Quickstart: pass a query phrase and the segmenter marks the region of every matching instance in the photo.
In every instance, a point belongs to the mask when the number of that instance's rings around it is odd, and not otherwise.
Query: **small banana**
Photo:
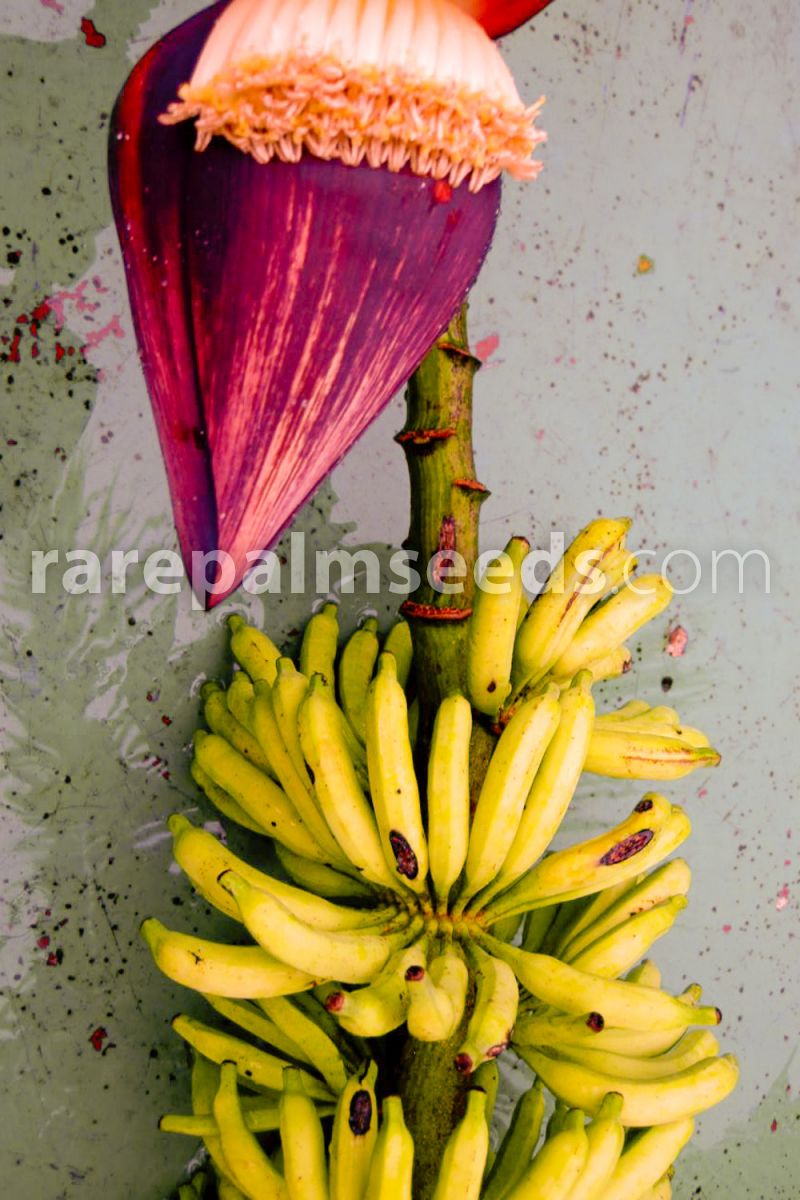
[[[612,1175],[622,1153],[625,1140],[625,1130],[620,1120],[622,1097],[612,1092],[605,1096],[595,1117],[586,1128],[587,1144],[587,1153],[585,1165],[569,1196],[569,1200],[606,1200],[608,1182]]]
[[[477,982],[477,992],[474,1009],[466,1030],[465,1039],[458,1049],[454,1061],[457,1071],[469,1075],[485,1060],[495,1058],[506,1049],[510,1042],[519,1003],[519,991],[513,970],[501,959],[486,953],[475,947],[469,947],[469,952]]]
[[[680,1030],[692,1025],[716,1026],[721,1022],[720,1009],[708,1006],[693,1006],[661,990],[624,981],[604,979],[579,970],[549,955],[532,954],[500,942],[489,935],[479,935],[480,942],[488,952],[502,959],[510,965],[522,985],[541,1002],[575,1015],[599,1014],[606,1025],[633,1030]]]
[[[204,702],[204,717],[211,731],[226,739],[236,750],[266,774],[275,777],[269,760],[248,728],[235,717],[229,708],[225,691],[216,683],[210,682],[203,685],[201,696]]]
[[[195,757],[190,764],[190,773],[195,782],[214,805],[222,814],[241,826],[263,836],[269,836],[267,829],[249,815],[225,790],[215,783],[201,767]]]
[[[275,897],[254,887],[233,870],[221,875],[221,885],[230,891],[237,903],[243,922],[260,946],[282,961],[294,966],[303,962],[304,969],[313,971],[319,980],[337,978],[347,982],[368,983],[384,966],[393,952],[411,940],[418,925],[408,922],[396,932],[335,932],[319,930],[297,917]]]
[[[396,667],[398,682],[405,688],[408,681],[413,663],[413,643],[410,627],[407,621],[399,620],[391,627],[383,645],[383,651],[392,654],[396,661]]]
[[[478,1200],[489,1148],[489,1132],[486,1115],[486,1094],[481,1088],[473,1088],[468,1092],[465,1113],[446,1142],[432,1200]]]
[[[660,969],[652,959],[646,959],[626,974],[625,979],[628,981],[638,983],[657,988],[661,987],[662,977]]]
[[[460,874],[467,856],[469,837],[469,757],[472,720],[470,703],[463,695],[454,694],[445,698],[439,706],[435,717],[429,753],[427,783],[428,847],[431,878],[440,913],[446,911],[449,892]]]
[[[223,1155],[222,1146],[216,1121],[213,1115],[213,1102],[219,1088],[220,1074],[220,1067],[200,1054],[192,1053],[191,1094],[192,1119],[206,1123],[210,1126],[205,1133],[198,1133],[202,1140],[220,1180],[229,1179],[228,1168]]]
[[[216,996],[206,993],[203,997],[217,1013],[251,1034],[286,1058],[295,1060],[310,1067],[311,1061],[302,1046],[293,1040],[274,1022],[268,1017],[262,1007],[264,1001],[259,1001],[257,1005],[251,1002]]]
[[[377,1068],[374,1062],[369,1062],[362,1070],[350,1077],[338,1100],[331,1135],[329,1156],[330,1200],[369,1200],[366,1190],[370,1164],[377,1136],[378,1114],[375,1087]]]
[[[433,983],[449,997],[454,1010],[456,1027],[460,1022],[464,1013],[469,985],[469,972],[463,957],[452,943],[445,947],[439,955],[431,959],[428,969]]]
[[[308,691],[309,679],[298,670],[290,658],[282,657],[277,660],[277,675],[271,691],[272,708],[278,732],[289,756],[290,761],[297,776],[309,792],[313,792],[313,785],[307,769],[300,741],[298,725],[298,713]]]
[[[231,1062],[224,1062],[221,1067],[219,1088],[213,1102],[213,1112],[219,1131],[219,1136],[224,1159],[235,1184],[249,1197],[256,1197],[260,1200],[287,1200],[288,1194],[284,1181],[271,1164],[255,1136],[248,1128],[244,1119],[239,1098],[236,1065]]]
[[[340,702],[346,717],[356,735],[363,745],[366,740],[364,712],[367,694],[380,648],[377,634],[378,624],[376,618],[368,618],[351,636],[345,644],[340,658],[337,675],[337,685]]]
[[[591,693],[591,680],[585,671],[576,676],[568,690],[559,697],[559,722],[532,782],[515,836],[497,875],[496,881],[484,895],[487,899],[512,883],[531,868],[546,850],[565,816],[581,774],[593,724],[594,704]]]
[[[356,867],[352,866],[352,874],[338,871],[320,862],[293,853],[276,841],[275,850],[279,861],[286,873],[294,882],[312,893],[334,900],[354,900],[363,903],[373,903],[377,893],[370,884],[355,877],[358,873]]]
[[[299,712],[300,736],[304,754],[314,774],[316,792],[327,822],[350,862],[368,880],[382,887],[404,891],[385,861],[380,836],[374,814],[364,794],[343,735],[345,719],[320,675],[312,678],[309,692]]]
[[[584,767],[585,772],[622,779],[672,780],[681,778],[697,768],[715,768],[721,760],[719,753],[709,746],[697,746],[677,736],[648,731],[626,730],[607,725],[595,728],[591,737]]]
[[[288,1065],[283,1071],[283,1088],[279,1104],[280,1130],[286,1186],[290,1200],[329,1200],[327,1163],[322,1125],[316,1106],[306,1091],[302,1071]]]
[[[582,669],[587,671],[590,675],[593,683],[597,683],[624,675],[632,668],[633,658],[631,651],[627,646],[621,645],[599,658],[585,663]],[[563,677],[556,675],[554,672],[547,676],[561,688],[567,687],[574,676],[570,675]]]
[[[166,976],[176,982],[200,992],[238,999],[291,994],[312,987],[318,980],[314,976],[280,961],[257,946],[233,946],[170,930],[154,917],[143,921],[140,932],[150,949],[156,964]]]
[[[675,896],[629,918],[600,936],[569,960],[576,968],[607,978],[616,978],[624,974],[648,952],[657,939],[665,935],[671,928],[679,913],[683,911],[689,902],[684,896]]]
[[[246,671],[237,669],[234,673],[226,693],[226,699],[229,710],[239,723],[251,733],[251,709],[255,693],[253,683]]]
[[[407,1016],[407,1025],[410,1036],[420,1041],[434,1042],[446,1040],[456,1031],[463,1008],[458,1012],[449,991],[437,984],[432,977],[430,967],[406,972],[409,1000]],[[462,961],[454,957],[454,963]],[[464,979],[464,992],[467,987]]]
[[[530,543],[523,537],[512,537],[501,556],[491,561],[477,585],[473,611],[469,624],[467,650],[467,689],[473,706],[482,713],[494,717],[511,692],[511,672],[519,609],[523,590],[521,565],[530,549]]]
[[[412,1180],[414,1153],[414,1142],[405,1124],[400,1096],[390,1095],[383,1100],[383,1118],[373,1151],[365,1194],[368,1200],[412,1200]]]
[[[340,1049],[325,1032],[320,1025],[286,997],[261,998],[259,1003],[265,1014],[288,1038],[301,1047],[302,1055],[322,1077],[332,1092],[339,1094],[346,1085],[348,1070]]]
[[[487,1176],[482,1195],[482,1200],[503,1200],[519,1180],[527,1167],[537,1145],[543,1122],[545,1107],[544,1091],[541,1081],[536,1080],[533,1086],[523,1093],[517,1102],[507,1131],[501,1143],[493,1164]]]
[[[455,912],[462,910],[468,900],[493,880],[507,856],[518,830],[526,800],[538,768],[558,726],[560,715],[557,687],[550,687],[542,694],[532,696],[521,704],[504,730],[493,752],[478,799],[471,827],[468,852],[464,870],[464,880]]]
[[[654,1080],[678,1073],[705,1059],[719,1055],[718,1041],[708,1029],[686,1031],[668,1051],[649,1057],[639,1057],[615,1053],[611,1051],[594,1047],[589,1041],[582,1046],[561,1045],[557,1048],[560,1055],[581,1063],[603,1074],[633,1079]]]
[[[276,676],[276,663],[281,653],[268,636],[258,629],[247,624],[241,616],[235,614],[228,617],[228,625],[231,635],[230,642],[231,650],[237,661],[252,681],[262,680],[271,686]]]
[[[601,519],[592,522],[577,535],[549,577],[543,589],[530,606],[517,634],[514,650],[513,678],[516,686],[541,679],[569,646],[588,611],[597,599],[603,565],[620,547],[631,523],[629,519]]]
[[[311,617],[305,628],[300,649],[299,662],[300,671],[310,680],[314,674],[321,674],[330,687],[334,686],[335,673],[334,666],[337,652],[339,632],[338,611],[337,604],[328,602]]]
[[[230,1062],[235,1063],[239,1074],[246,1083],[275,1091],[281,1091],[283,1084],[283,1070],[287,1064],[284,1060],[234,1036],[216,1029],[185,1014],[177,1014],[172,1021],[172,1028],[201,1055],[219,1064]],[[329,1103],[335,1098],[327,1086],[306,1071],[298,1068],[301,1072],[305,1088],[311,1098]]]
[[[739,1075],[736,1059],[731,1055],[706,1058],[679,1072],[656,1079],[632,1079],[601,1074],[584,1065],[527,1047],[520,1047],[520,1053],[531,1068],[541,1077],[548,1088],[570,1105],[583,1107],[587,1113],[596,1113],[607,1091],[619,1092],[624,1099],[620,1119],[628,1127],[641,1127],[669,1123],[701,1112],[723,1100],[735,1086]]]
[[[552,1137],[545,1141],[519,1180],[506,1194],[504,1200],[540,1200],[543,1196],[549,1200],[567,1200],[585,1166],[588,1150],[588,1142],[584,1127],[584,1113],[578,1109],[567,1113],[562,1129]]]
[[[303,823],[286,793],[261,771],[236,751],[224,738],[198,730],[194,736],[195,755],[199,765],[215,783],[231,795],[235,802],[273,838],[301,856],[327,861],[328,857]]]
[[[428,850],[421,814],[419,793],[408,730],[408,714],[405,694],[397,679],[395,659],[389,654],[380,654],[377,675],[369,687],[365,711],[367,755],[371,796],[381,837],[381,843],[386,861],[396,878],[416,893],[425,895],[427,887]]]
[[[569,645],[552,665],[553,676],[557,677],[573,675],[584,666],[611,653],[643,625],[654,618],[667,607],[672,597],[672,588],[664,576],[654,574],[639,577],[598,606],[585,618]]]
[[[408,975],[424,972],[426,939],[423,938],[393,955],[382,972],[367,986],[351,991],[336,989],[329,991],[324,1002],[329,1012],[333,1013],[346,1031],[360,1037],[379,1037],[395,1029],[405,1021],[409,1003]]]

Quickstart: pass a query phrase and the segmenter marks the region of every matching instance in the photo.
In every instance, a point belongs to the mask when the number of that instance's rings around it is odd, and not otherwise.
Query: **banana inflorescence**
[[[241,617],[230,618],[231,648],[239,667],[228,687],[209,682],[202,693],[206,725],[194,740],[193,778],[225,818],[273,840],[286,880],[239,858],[213,833],[176,814],[168,821],[176,860],[202,898],[240,925],[235,944],[211,942],[148,919],[142,929],[157,964],[173,980],[201,992],[237,1032],[224,1032],[184,1015],[172,1023],[196,1054],[193,1114],[163,1118],[162,1128],[202,1137],[230,1195],[307,1200],[411,1195],[413,1148],[398,1098],[386,1095],[378,1128],[373,1068],[362,1068],[370,1040],[402,1026],[418,1041],[455,1040],[454,1069],[470,1076],[512,1044],[538,1079],[497,1153],[490,1152],[484,1092],[474,1087],[444,1155],[435,1197],[640,1198],[660,1187],[697,1114],[722,1099],[736,1083],[736,1065],[708,1030],[721,1020],[717,1008],[701,1005],[697,988],[677,997],[665,990],[648,954],[686,905],[690,876],[685,860],[670,857],[691,832],[688,815],[659,792],[648,792],[617,825],[550,853],[583,772],[661,782],[720,761],[703,733],[682,724],[675,710],[634,700],[607,714],[595,712],[594,683],[624,671],[631,655],[624,642],[668,603],[670,587],[661,576],[632,577],[635,561],[624,545],[628,521],[594,520],[574,540],[538,597],[529,604],[521,582],[527,541],[516,537],[487,570],[489,587],[479,591],[469,629],[465,693],[446,696],[435,715],[426,762],[414,758],[414,668],[409,626],[399,621],[382,642],[371,618],[340,647],[336,606],[325,605],[306,626],[297,665]],[[481,721],[497,738],[484,778],[470,803],[471,737]],[[544,1088],[561,1104],[537,1150]],[[262,1134],[281,1144],[278,1157],[264,1150]],[[623,1149],[624,1129],[641,1130]]]

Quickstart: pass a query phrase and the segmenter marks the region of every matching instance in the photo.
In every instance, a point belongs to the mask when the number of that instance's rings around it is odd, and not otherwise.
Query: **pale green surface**
[[[606,5],[558,0],[535,26],[506,40],[505,49],[527,98],[548,93],[546,173],[533,187],[508,186],[495,245],[472,299],[472,341],[500,337],[479,382],[476,442],[480,475],[494,491],[484,510],[486,547],[498,547],[509,532],[572,531],[599,510],[635,514],[634,544],[697,552],[707,580],[671,610],[691,635],[684,660],[663,655],[666,618],[644,639],[649,656],[615,693],[659,699],[661,676],[675,676],[669,702],[711,731],[726,760],[716,775],[675,785],[669,793],[689,802],[696,828],[687,852],[696,872],[690,909],[657,954],[674,988],[698,977],[725,1014],[722,1043],[741,1056],[743,1081],[733,1099],[707,1117],[675,1183],[677,1198],[795,1197],[800,1173],[797,1043],[800,972],[795,939],[798,887],[794,822],[797,703],[795,680],[797,373],[796,225],[798,18],[790,1],[742,10],[724,2]],[[5,0],[0,20],[3,169],[3,335],[42,299],[85,280],[83,301],[65,299],[64,346],[108,330],[87,357],[102,373],[53,361],[54,317],[42,325],[40,358],[33,362],[26,332],[3,409],[2,446],[5,729],[2,983],[11,987],[4,1003],[4,1183],[16,1200],[162,1198],[192,1153],[191,1143],[155,1132],[158,1112],[187,1104],[186,1057],[166,1023],[179,1006],[200,1007],[155,974],[135,930],[147,913],[209,931],[213,924],[171,868],[165,816],[198,803],[185,766],[199,680],[225,668],[224,614],[237,609],[262,619],[261,601],[238,596],[208,618],[181,598],[30,596],[29,567],[32,548],[155,548],[174,545],[166,488],[134,346],[105,187],[106,116],[130,64],[153,39],[195,8],[191,3],[107,0],[89,13],[109,44],[90,50],[76,32],[84,7]],[[315,530],[318,543],[400,542],[405,532],[406,486],[402,455],[390,439],[403,417],[396,402],[333,477],[295,527]],[[762,548],[772,560],[771,595],[751,562],[743,597],[724,568],[717,596],[707,584],[711,550]],[[631,788],[587,787],[571,832],[595,827],[628,808]],[[274,636],[287,639],[316,597],[266,599],[264,618]],[[115,1045],[101,1056],[87,1038],[101,1024]],[[651,274],[635,273],[642,252],[655,260]],[[367,602],[355,596],[347,605],[350,622]],[[64,962],[48,968],[47,952],[61,949]],[[4,255],[18,248],[23,257],[13,270]]]

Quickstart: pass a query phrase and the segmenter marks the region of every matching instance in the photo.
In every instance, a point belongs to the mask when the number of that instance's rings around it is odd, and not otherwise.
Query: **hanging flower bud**
[[[477,23],[446,0],[310,0],[230,0],[203,11],[161,39],[133,70],[118,100],[112,123],[110,159],[111,188],[142,360],[164,455],[181,546],[188,567],[194,552],[225,552],[208,603],[216,603],[230,592],[410,374],[461,302],[488,249],[497,215],[500,172],[533,179],[540,165],[531,156],[545,135],[534,126],[540,102],[526,109],[496,48]]]

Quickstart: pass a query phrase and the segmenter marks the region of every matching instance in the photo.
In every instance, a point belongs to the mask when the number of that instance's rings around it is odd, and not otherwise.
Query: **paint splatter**
[[[49,967],[55,967],[60,966],[63,961],[64,954],[62,949],[58,949],[50,952],[47,957],[46,964]]]
[[[497,349],[500,343],[500,337],[494,332],[478,342],[475,347],[475,356],[482,362],[486,362]]]
[[[88,1040],[96,1052],[102,1052],[104,1042],[109,1036],[105,1027],[97,1027],[91,1034]]]
[[[775,907],[777,911],[781,911],[789,905],[789,890],[788,885],[784,885],[779,892],[775,902]]]
[[[636,269],[636,274],[640,275],[649,274],[654,270],[655,266],[654,260],[646,254],[640,254],[637,260]]]
[[[106,36],[98,31],[91,19],[85,17],[81,19],[80,29],[84,36],[86,45],[95,48],[101,48],[105,46],[107,41]]]
[[[722,927],[722,932],[726,934],[730,933],[732,930],[732,924],[724,924]]]
[[[778,1125],[777,1119],[773,1119],[770,1126],[771,1132],[776,1132]]]
[[[64,5],[58,1],[60,0],[39,0],[42,7],[48,8],[54,11],[59,15],[64,15]]]
[[[677,625],[670,630],[667,636],[666,653],[672,657],[681,657],[685,654],[688,641],[688,634],[683,626]]]

